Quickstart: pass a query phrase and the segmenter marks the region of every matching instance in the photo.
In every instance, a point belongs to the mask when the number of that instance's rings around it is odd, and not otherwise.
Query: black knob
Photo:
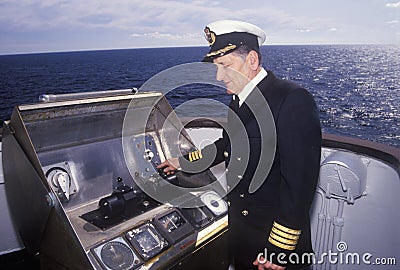
[[[163,178],[166,179],[168,177],[166,173],[165,173],[163,168],[158,168],[160,169],[157,169],[158,174]]]

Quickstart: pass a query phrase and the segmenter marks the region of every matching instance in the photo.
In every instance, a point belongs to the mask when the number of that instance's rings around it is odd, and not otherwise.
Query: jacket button
[[[240,194],[240,198],[244,198],[245,196],[245,194]]]
[[[229,155],[230,154],[226,151],[224,151],[224,157],[228,157]]]
[[[237,161],[241,161],[241,157],[237,157]]]
[[[244,210],[240,213],[244,216],[247,216],[249,214],[248,210]]]

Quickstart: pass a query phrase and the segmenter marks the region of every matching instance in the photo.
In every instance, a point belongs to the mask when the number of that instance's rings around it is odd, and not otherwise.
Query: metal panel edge
[[[10,130],[9,126],[5,123],[3,131],[2,145],[5,184],[5,188],[11,216],[15,227],[26,247],[34,255],[39,249],[41,238],[45,229],[46,225],[52,205],[52,197],[45,185],[37,183],[43,183],[41,178],[26,156],[22,148]],[[15,171],[15,164],[19,164],[19,168]],[[38,197],[43,199],[38,201]]]
[[[18,108],[15,108],[11,116],[11,120],[9,122],[5,122],[4,128],[7,128],[9,133],[16,139],[18,144],[28,159],[31,163],[34,169],[38,175],[42,180],[43,185],[45,186],[48,191],[50,191],[50,188],[47,182],[39,160],[36,154],[34,147],[30,138],[27,131]],[[5,133],[7,132],[2,132]],[[11,165],[14,166],[16,165]]]
[[[129,95],[113,96],[105,97],[91,98],[71,100],[60,101],[41,103],[22,105],[18,106],[18,109],[21,111],[40,109],[55,107],[77,105],[95,103],[100,102],[113,101],[130,99],[134,99],[146,97],[151,97],[162,96],[162,94],[158,92],[151,92],[143,93],[133,94]]]

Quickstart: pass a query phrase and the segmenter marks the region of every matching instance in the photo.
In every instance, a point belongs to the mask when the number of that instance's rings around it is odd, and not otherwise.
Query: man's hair
[[[254,49],[250,49],[247,45],[242,45],[240,46],[231,53],[235,54],[240,57],[244,60],[246,60],[245,59],[249,53],[249,52],[253,50]],[[262,66],[262,57],[261,53],[255,50],[254,50],[257,54],[258,56],[259,66]]]

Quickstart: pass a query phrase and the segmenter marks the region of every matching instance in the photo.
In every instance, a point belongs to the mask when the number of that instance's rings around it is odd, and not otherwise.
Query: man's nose
[[[222,67],[218,66],[217,65],[216,79],[219,81],[223,81],[224,77],[224,72]]]

